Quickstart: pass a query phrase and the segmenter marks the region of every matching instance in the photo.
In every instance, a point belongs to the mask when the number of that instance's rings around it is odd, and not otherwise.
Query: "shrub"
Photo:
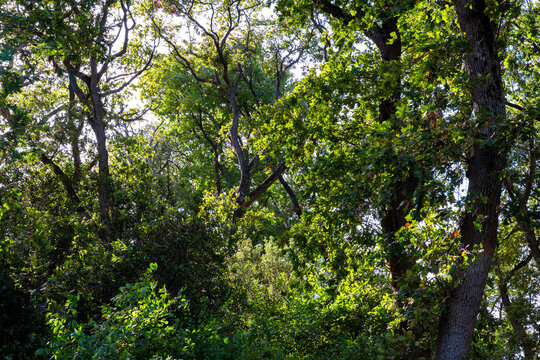
[[[174,319],[171,312],[176,306],[187,310],[188,302],[182,297],[171,298],[165,288],[157,289],[156,282],[151,280],[151,273],[158,267],[152,263],[144,276],[134,284],[128,284],[121,288],[119,294],[113,298],[112,306],[103,305],[101,318],[96,321],[92,319],[83,325],[76,321],[77,311],[77,303],[80,298],[80,293],[70,295],[62,312],[51,312],[47,314],[50,328],[52,333],[48,348],[39,350],[37,354],[48,354],[57,359],[163,359],[172,356],[178,357],[189,354],[193,345],[182,328],[179,321]]]

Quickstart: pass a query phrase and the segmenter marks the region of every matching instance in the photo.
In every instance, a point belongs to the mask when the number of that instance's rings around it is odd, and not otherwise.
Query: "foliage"
[[[81,323],[77,322],[77,306],[80,299],[80,294],[73,294],[69,296],[62,313],[51,312],[47,314],[52,334],[48,349],[42,349],[38,353],[45,353],[59,359],[86,359],[90,358],[103,359],[110,358],[127,359],[131,358],[162,359],[172,356],[181,356],[188,352],[190,348],[189,340],[179,331],[179,325],[173,317],[171,312],[177,308],[181,310],[187,308],[187,301],[181,297],[172,299],[164,288],[158,289],[156,282],[151,280],[150,274],[157,268],[156,264],[151,264],[149,269],[141,280],[132,285],[128,284],[120,289],[120,293],[114,297],[112,305],[102,307],[100,319]]]
[[[463,346],[466,359],[534,359],[540,352],[540,267],[538,157],[540,7],[536,1],[373,1],[315,0],[243,1],[151,0],[34,1],[0,0],[0,344],[0,357],[76,359],[420,359],[452,357],[440,344],[446,333],[448,323],[467,321],[470,337]],[[475,26],[482,26],[481,41],[473,41]]]

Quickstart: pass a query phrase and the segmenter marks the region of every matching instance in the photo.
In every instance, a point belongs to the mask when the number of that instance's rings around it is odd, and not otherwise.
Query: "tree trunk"
[[[238,167],[241,173],[241,178],[238,190],[238,195],[236,201],[239,206],[243,204],[247,195],[248,195],[250,187],[250,172],[248,160],[245,158],[242,146],[240,143],[240,137],[238,131],[240,119],[240,113],[236,99],[236,87],[228,86],[232,89],[229,95],[229,101],[232,112],[232,124],[230,130],[230,137],[238,162]]]
[[[104,107],[101,94],[99,92],[97,70],[96,71],[95,59],[92,59],[92,64],[91,69],[92,73],[87,84],[93,109],[92,117],[90,119],[90,124],[95,135],[97,144],[98,160],[98,197],[100,209],[100,214],[101,220],[107,228],[110,225],[112,205],[110,187],[109,160],[106,142],[106,138],[104,116]]]
[[[98,162],[98,166],[99,170],[98,175],[98,195],[101,220],[107,225],[110,221],[110,215],[111,205],[110,194],[108,154],[106,143],[105,125],[103,117],[103,104],[99,95],[99,94],[92,93],[92,101],[94,109],[91,125],[93,131],[97,142]]]
[[[387,254],[387,261],[391,276],[392,286],[397,292],[400,288],[400,283],[407,271],[414,264],[405,252],[405,246],[396,237],[396,232],[406,225],[406,217],[411,207],[402,204],[411,204],[414,193],[418,185],[418,180],[411,170],[408,174],[397,173],[393,175],[398,179],[391,185],[392,200],[387,207],[382,209],[381,226],[385,239],[385,250]],[[402,46],[400,34],[397,24],[398,17],[392,17],[385,20],[380,27],[365,33],[375,44],[379,50],[382,59],[387,62],[394,62],[399,63],[401,60]],[[383,122],[392,120],[396,114],[396,103],[401,98],[400,82],[401,77],[398,73],[396,83],[390,84],[393,89],[389,97],[379,103],[379,120]],[[397,63],[396,71],[400,71]]]
[[[474,141],[473,152],[468,160],[467,175],[469,182],[468,188],[466,212],[460,228],[462,247],[471,252],[476,244],[482,248],[472,257],[472,261],[458,280],[458,285],[451,291],[446,310],[440,320],[436,359],[441,360],[453,360],[466,359],[469,355],[473,334],[491,263],[497,243],[498,213],[502,186],[501,173],[505,166],[506,157],[502,149],[495,145],[483,145],[483,140],[492,139],[498,140],[492,123],[505,121],[505,101],[499,59],[498,61],[494,32],[489,18],[485,13],[485,3],[481,0],[471,2],[466,0],[453,0],[461,29],[465,34],[470,44],[470,52],[466,57],[466,67],[472,82],[472,98],[475,120],[483,127]]]
[[[104,226],[105,233],[111,225],[111,213],[113,209],[112,204],[110,179],[107,147],[106,140],[106,127],[104,119],[104,104],[99,89],[100,74],[97,69],[97,61],[95,56],[90,57],[90,75],[83,74],[79,69],[67,60],[63,62],[70,75],[70,90],[78,97],[82,104],[93,109],[91,113],[85,112],[88,121],[94,133],[97,145],[98,161],[98,198],[100,210],[100,218]],[[73,77],[78,78],[84,82],[89,93],[84,93],[78,86]]]

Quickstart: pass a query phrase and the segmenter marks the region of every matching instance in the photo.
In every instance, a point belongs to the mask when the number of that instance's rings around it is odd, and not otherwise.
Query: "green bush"
[[[172,311],[176,308],[187,309],[188,303],[183,297],[172,298],[164,288],[158,289],[156,283],[151,280],[151,273],[158,267],[153,263],[143,277],[134,284],[128,284],[120,289],[120,293],[114,298],[112,306],[103,306],[101,319],[91,320],[84,324],[76,322],[77,310],[77,303],[80,298],[80,294],[70,295],[65,305],[63,313],[55,312],[48,313],[48,323],[52,333],[47,349],[41,349],[37,353],[51,355],[55,359],[162,359],[187,355],[191,352],[193,345],[178,321],[173,318]]]

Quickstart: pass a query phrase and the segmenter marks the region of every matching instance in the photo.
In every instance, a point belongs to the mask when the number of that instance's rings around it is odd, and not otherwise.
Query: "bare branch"
[[[173,51],[176,58],[178,62],[184,69],[188,70],[195,80],[200,82],[207,83],[216,84],[216,81],[214,80],[202,78],[198,75],[188,59],[181,54],[177,46],[167,37],[163,34],[160,27],[156,23],[154,19],[152,18],[154,29],[158,32],[158,36],[164,40],[170,47]]]
[[[112,61],[124,55],[127,51],[128,46],[129,42],[129,34],[131,30],[135,25],[135,21],[132,27],[128,26],[128,18],[132,18],[130,15],[130,11],[124,2],[125,1],[120,1],[121,6],[123,13],[122,21],[122,25],[119,30],[118,36],[119,36],[123,26],[124,34],[124,40],[121,48],[116,54],[110,55],[108,59],[104,62],[101,68],[97,73],[97,79],[99,80],[104,75]],[[106,18],[106,12],[102,19],[103,26],[105,26]],[[110,45],[110,50],[114,44],[114,40]]]

